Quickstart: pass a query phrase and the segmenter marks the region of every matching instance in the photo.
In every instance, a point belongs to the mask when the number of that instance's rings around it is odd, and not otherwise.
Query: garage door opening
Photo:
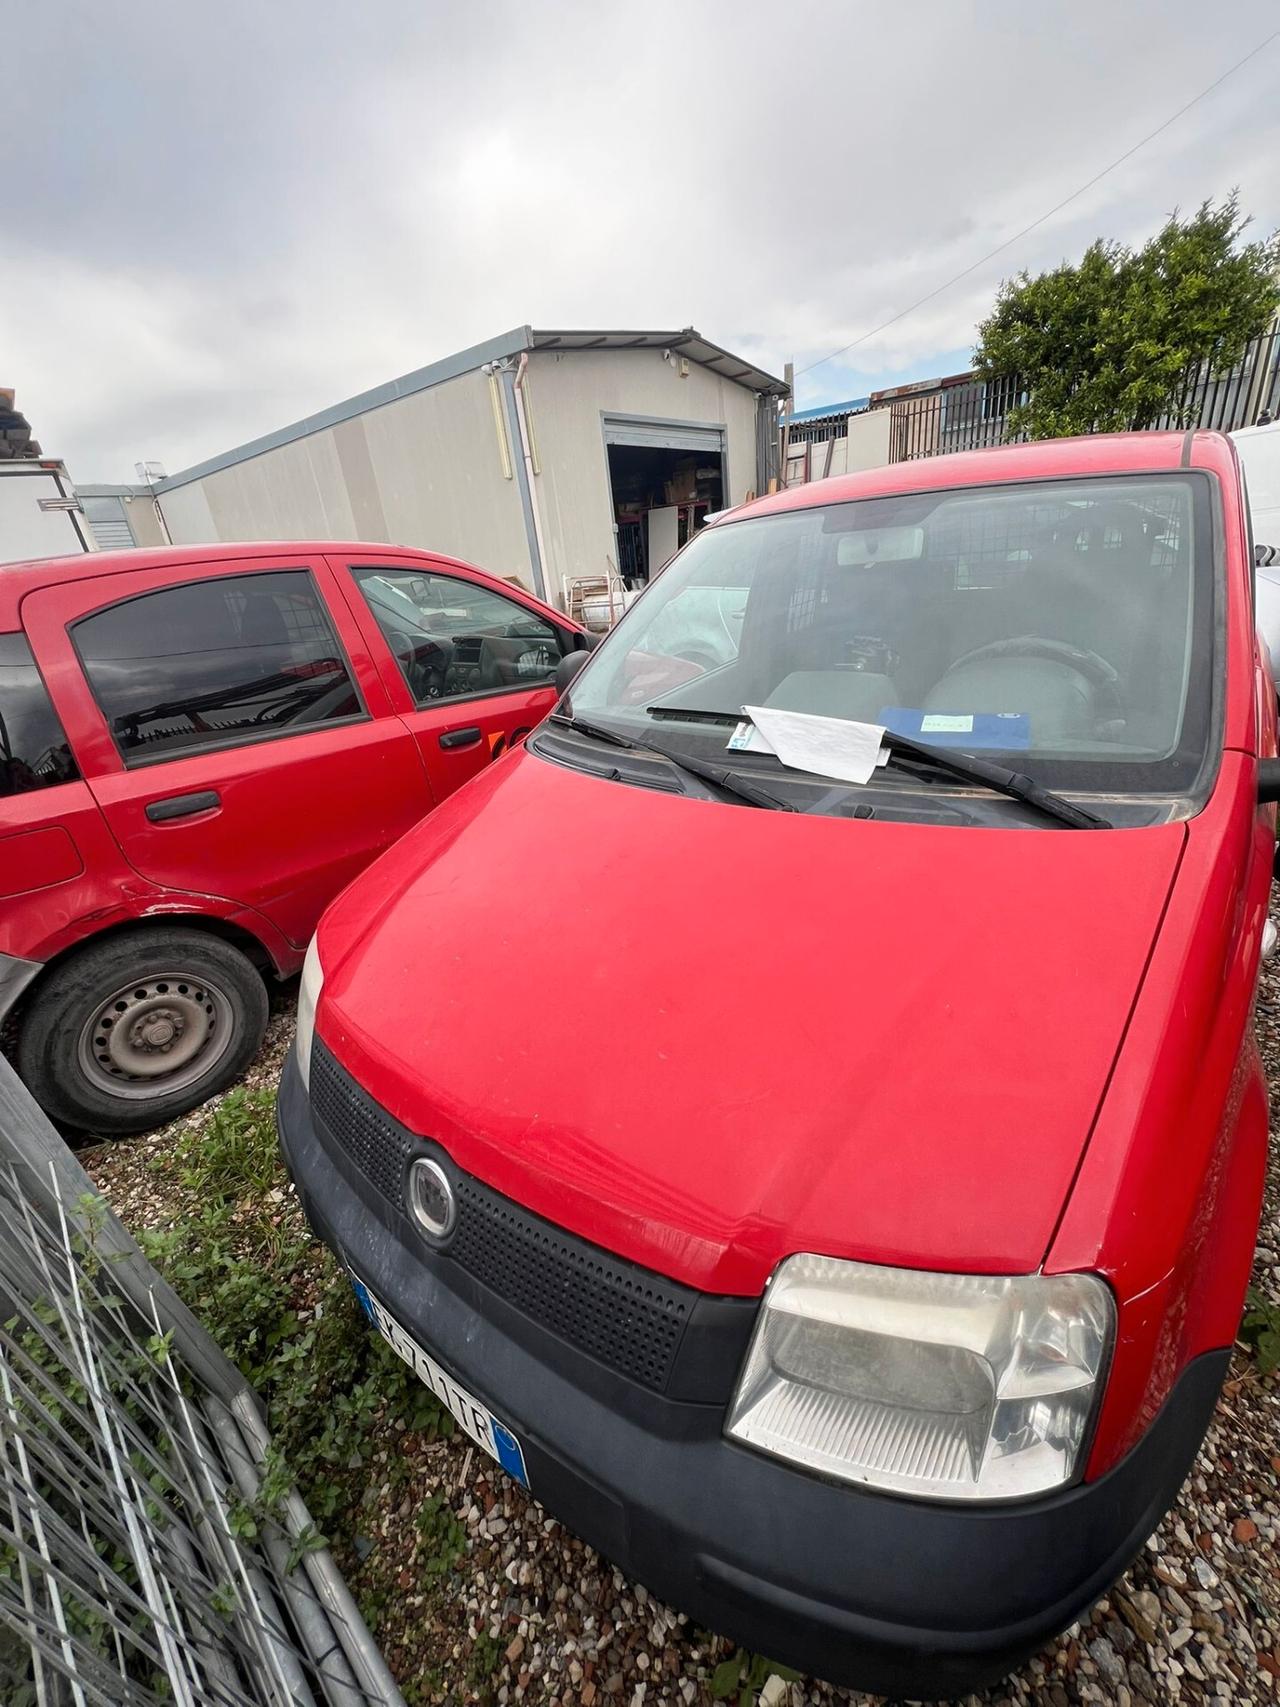
[[[620,442],[623,429],[606,432],[611,499],[616,533],[618,570],[629,590],[642,588],[702,525],[708,515],[724,507],[725,495],[722,435],[717,431],[698,432],[673,426],[665,436],[678,442],[664,444]]]

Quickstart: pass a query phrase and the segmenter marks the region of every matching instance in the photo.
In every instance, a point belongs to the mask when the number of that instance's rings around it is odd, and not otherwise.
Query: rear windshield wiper
[[[682,772],[710,785],[726,795],[753,806],[771,810],[794,811],[795,807],[737,777],[732,777],[720,768],[689,757],[677,758],[658,745],[633,739],[578,716],[557,712],[550,715],[549,721],[614,746],[655,755],[665,760],[678,772]]]
[[[1080,829],[1105,829],[1113,827],[1108,820],[1081,807],[1037,783],[1030,777],[956,749],[944,749],[886,730],[883,736],[883,745],[892,756],[915,761],[961,780],[973,782],[1021,801],[1068,827]]]

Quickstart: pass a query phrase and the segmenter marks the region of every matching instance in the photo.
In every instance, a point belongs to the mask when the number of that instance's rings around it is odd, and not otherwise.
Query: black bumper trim
[[[1124,1569],[1173,1501],[1204,1435],[1229,1361],[1229,1348],[1200,1357],[1182,1372],[1173,1393],[1138,1445],[1103,1478],[1047,1498],[1004,1506],[942,1505],[828,1483],[724,1440],[722,1406],[678,1404],[620,1381],[608,1392],[589,1391],[544,1356],[515,1320],[478,1310],[441,1271],[422,1262],[420,1244],[384,1223],[369,1188],[353,1193],[315,1133],[292,1057],[282,1080],[278,1114],[282,1144],[311,1224],[460,1381],[487,1401],[521,1439],[533,1493],[569,1528],[697,1622],[806,1672],[877,1693],[928,1699],[962,1694],[994,1682],[1082,1614]]]

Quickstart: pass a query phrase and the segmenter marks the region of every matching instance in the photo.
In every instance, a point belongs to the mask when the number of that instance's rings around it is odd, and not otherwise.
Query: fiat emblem
[[[411,1165],[408,1182],[408,1203],[413,1218],[428,1237],[437,1242],[444,1241],[453,1230],[457,1217],[457,1203],[451,1182],[439,1164],[431,1158],[418,1158]]]

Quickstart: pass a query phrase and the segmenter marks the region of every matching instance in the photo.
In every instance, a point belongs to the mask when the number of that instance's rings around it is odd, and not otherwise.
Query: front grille
[[[689,1312],[688,1292],[635,1265],[624,1264],[524,1210],[466,1174],[454,1173],[460,1215],[449,1253],[469,1273],[556,1334],[620,1372],[656,1390],[664,1390]]]
[[[318,1040],[313,1041],[310,1072],[310,1098],[314,1117],[332,1134],[359,1170],[390,1201],[401,1204],[403,1169],[414,1144],[413,1138],[397,1125],[339,1066],[328,1050]]]
[[[455,1232],[437,1260],[452,1262],[528,1318],[610,1368],[657,1392],[665,1391],[697,1294],[637,1265],[624,1262],[526,1210],[457,1167],[441,1150],[431,1149],[453,1183],[459,1208]],[[322,1129],[378,1191],[403,1213],[403,1177],[408,1158],[429,1146],[394,1122],[316,1040],[313,1044],[310,1075],[312,1112]]]

